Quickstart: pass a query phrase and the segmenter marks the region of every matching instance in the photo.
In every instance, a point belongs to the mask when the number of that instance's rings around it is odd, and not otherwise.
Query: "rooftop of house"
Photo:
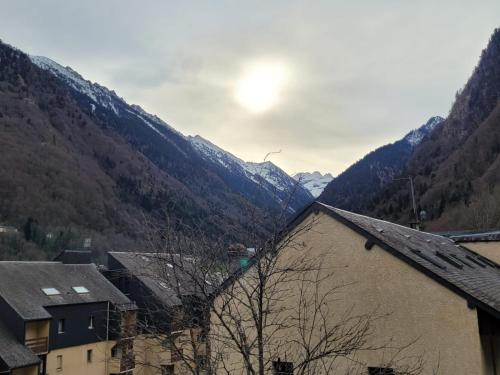
[[[500,241],[500,230],[492,230],[490,231],[467,231],[455,232],[439,233],[442,235],[448,237],[452,239],[456,242],[481,242]]]
[[[92,263],[92,252],[88,250],[63,250],[52,260],[56,261],[61,262],[65,264],[88,264]]]
[[[221,281],[222,276],[217,276],[213,274],[204,273],[202,267],[197,266],[197,258],[190,256],[181,256],[177,254],[153,253],[123,252],[109,252],[108,256],[121,264],[126,272],[140,280],[162,304],[169,306],[179,306],[183,303],[178,296],[191,296],[200,293],[201,288],[196,285],[198,280],[205,278],[204,292],[210,289],[212,284],[215,284],[216,280]]]
[[[52,317],[45,308],[50,306],[104,302],[109,301],[117,307],[126,310],[134,309],[135,307],[128,298],[103,276],[93,264],[80,265],[68,264],[63,264],[59,262],[41,262],[1,261],[0,266],[0,296],[25,320],[49,319]]]
[[[9,369],[21,368],[33,365],[37,365],[41,360],[30,349],[18,342],[7,328],[0,322],[0,359],[6,364]]]
[[[453,239],[438,235],[412,229],[404,226],[338,209],[321,203],[315,202],[293,221],[296,223],[300,222],[300,218],[312,211],[320,211],[343,223],[367,239],[365,246],[368,251],[374,244],[379,246],[463,297],[471,304],[500,317],[500,266],[494,262],[456,243]]]

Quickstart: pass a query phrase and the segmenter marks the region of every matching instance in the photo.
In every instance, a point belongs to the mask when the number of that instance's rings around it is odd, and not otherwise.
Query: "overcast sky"
[[[337,174],[378,146],[396,140],[434,115],[447,115],[456,91],[465,84],[494,28],[500,26],[500,0],[364,1],[252,1],[80,0],[0,0],[0,38],[28,53],[46,56],[64,65],[69,65],[88,79],[98,82],[114,90],[128,102],[138,104],[148,111],[157,115],[184,134],[198,134],[245,160],[261,161],[267,152],[283,150],[271,159],[289,173],[317,170]],[[255,67],[279,66],[285,73],[274,88],[272,102],[265,110],[253,111],[238,98],[239,87]],[[257,84],[257,99],[267,97]]]

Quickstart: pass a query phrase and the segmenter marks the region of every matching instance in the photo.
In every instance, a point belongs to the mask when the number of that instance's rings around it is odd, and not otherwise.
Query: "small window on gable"
[[[122,350],[120,346],[116,345],[111,349],[111,354],[112,358],[121,358],[122,356]]]
[[[383,367],[368,367],[368,374],[371,375],[395,375],[395,371],[393,368]]]
[[[92,363],[93,356],[93,352],[90,348],[90,350],[87,350],[87,363]]]
[[[82,286],[75,286],[71,288],[77,293],[80,294],[89,293],[89,291],[86,287]]]
[[[43,293],[48,296],[58,295],[61,294],[56,288],[42,288]]]
[[[291,362],[281,361],[278,357],[278,361],[273,361],[272,365],[273,367],[273,375],[293,375],[293,363]]]

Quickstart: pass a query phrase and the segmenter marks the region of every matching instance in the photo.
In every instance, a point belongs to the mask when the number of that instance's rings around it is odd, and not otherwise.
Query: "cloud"
[[[273,159],[289,172],[309,170],[338,173],[376,147],[399,138],[434,115],[446,115],[456,91],[465,83],[498,21],[500,2],[485,0],[480,7],[468,1],[333,1],[254,1],[180,2],[119,0],[74,2],[62,0],[31,1],[25,0],[0,0],[2,7],[0,18],[0,38],[28,52],[48,56],[65,65],[69,65],[88,78],[108,86],[126,99],[158,115],[184,133],[202,135],[246,160],[261,160],[267,152],[282,149]],[[251,114],[234,100],[234,84],[241,76],[244,65],[256,59],[273,59],[286,62],[291,68],[292,79],[276,107],[264,113]]]

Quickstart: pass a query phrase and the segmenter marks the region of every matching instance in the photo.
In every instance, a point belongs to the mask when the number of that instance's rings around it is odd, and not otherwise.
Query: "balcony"
[[[44,354],[48,352],[48,337],[41,337],[39,338],[26,339],[25,342],[25,346],[32,350],[35,354],[39,355],[40,354]]]

